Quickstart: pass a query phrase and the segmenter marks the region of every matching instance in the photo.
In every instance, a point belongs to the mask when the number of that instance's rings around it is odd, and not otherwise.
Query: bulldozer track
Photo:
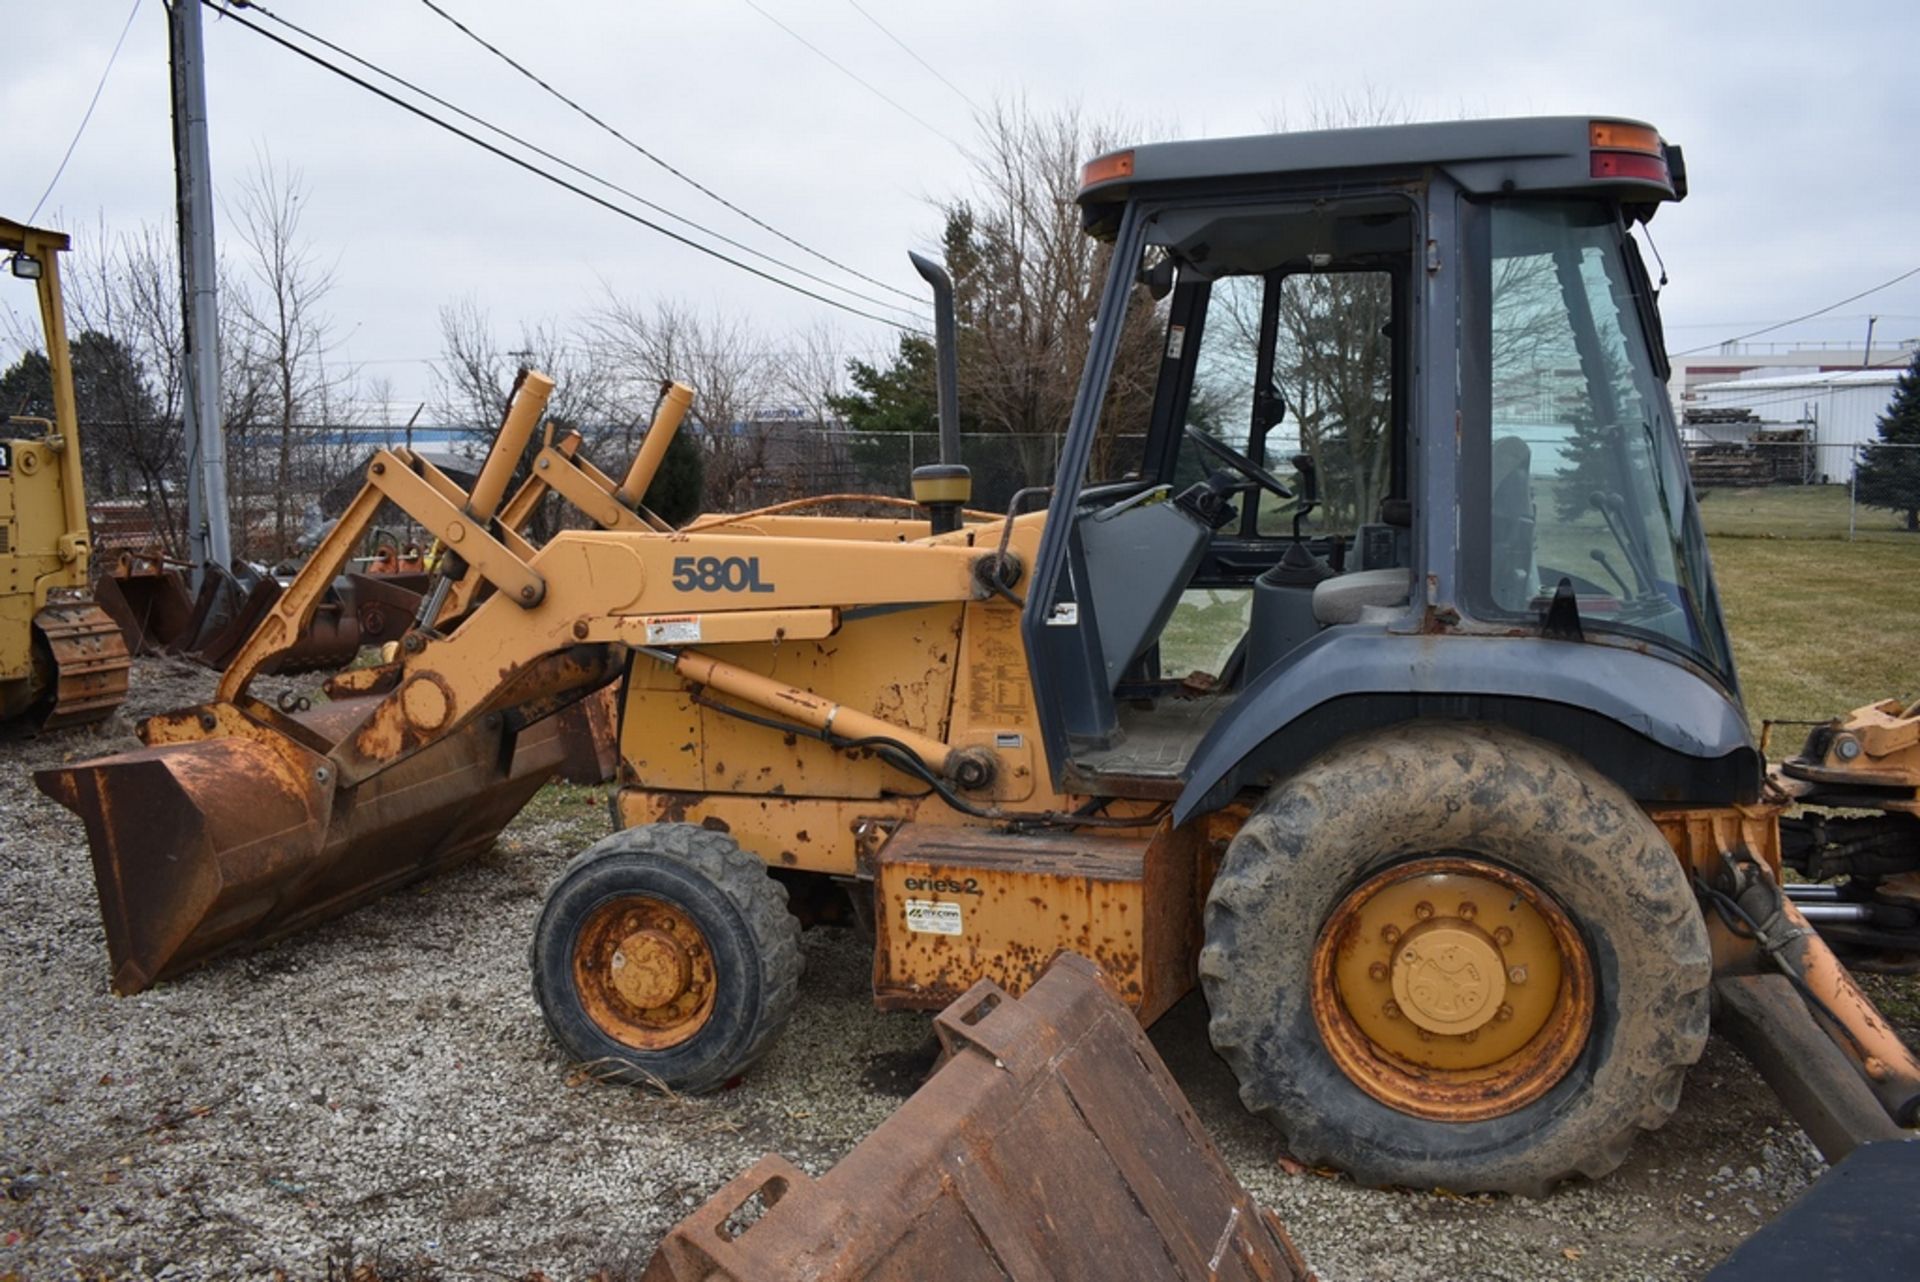
[[[128,688],[131,659],[120,628],[107,613],[91,603],[47,606],[35,616],[34,627],[47,647],[55,669],[54,698],[41,723],[43,729],[52,730],[104,719],[125,700]]]

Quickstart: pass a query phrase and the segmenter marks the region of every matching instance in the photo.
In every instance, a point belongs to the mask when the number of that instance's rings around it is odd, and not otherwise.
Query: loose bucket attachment
[[[1067,952],[1017,1001],[984,980],[935,1018],[945,1063],[919,1092],[818,1180],[771,1154],[730,1182],[668,1233],[642,1275],[642,1282],[926,1282],[933,1279],[972,1282],[1102,1282],[1123,1278],[1303,1281],[1310,1275],[1277,1219],[1258,1205],[1228,1168],[1132,1014],[1090,961]]]
[[[355,786],[338,787],[328,739],[353,727],[375,698],[330,702],[296,719],[252,710],[277,728],[191,742],[171,742],[35,774],[41,790],[85,818],[116,993],[132,994],[228,948],[268,942],[479,854],[562,763],[565,748],[552,718],[510,735],[502,718],[485,719]],[[170,716],[240,723],[232,706],[210,705]]]
[[[195,607],[180,571],[157,554],[121,553],[94,587],[96,603],[119,625],[128,651],[134,655],[160,653],[183,634]]]
[[[426,574],[379,576],[350,573],[336,578],[296,639],[260,669],[264,673],[283,675],[336,670],[351,663],[362,648],[400,639],[417,609],[427,583]],[[259,578],[240,598],[228,621],[199,635],[197,640],[184,639],[173,647],[186,656],[216,670],[224,669],[282,596],[285,589],[271,576]]]

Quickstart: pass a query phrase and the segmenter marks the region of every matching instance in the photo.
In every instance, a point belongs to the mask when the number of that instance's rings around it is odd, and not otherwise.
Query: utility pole
[[[225,573],[231,561],[224,436],[222,431],[212,199],[208,145],[201,7],[199,0],[169,0],[170,60],[185,357],[185,436],[188,458],[189,508],[189,543],[196,591],[210,566]]]

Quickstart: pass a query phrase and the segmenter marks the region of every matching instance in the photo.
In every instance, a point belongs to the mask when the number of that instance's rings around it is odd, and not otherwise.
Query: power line
[[[900,304],[872,296],[784,261],[698,223],[570,161],[484,119],[329,40],[257,4],[247,6],[276,23],[431,102],[570,171],[622,195],[640,205],[750,255],[849,296],[881,307],[900,308]]]
[[[918,303],[923,302],[919,295],[898,288],[847,265],[789,235],[745,210],[626,135],[553,86],[508,54],[475,32],[432,0],[420,0],[426,7],[529,80],[628,147],[690,186],[749,222],[808,254],[862,280]]]
[[[49,198],[62,175],[89,123],[113,67],[143,0],[135,0],[104,68],[87,107],[52,178],[26,220],[27,224],[32,224]]]
[[[832,66],[902,114],[964,153],[965,148],[955,139],[906,107],[851,70],[762,7],[754,0],[742,0],[746,5]]]
[[[1916,275],[1920,275],[1920,266],[1916,266],[1888,280],[1826,306],[1782,322],[1770,325],[1727,339],[1670,354],[1677,357],[1697,354],[1778,330],[1831,312],[1842,306],[1886,289]]]
[[[959,87],[879,21],[876,17],[855,0],[848,0],[849,4],[871,24],[971,107],[977,114],[985,115],[984,109]]]
[[[592,203],[692,249],[787,290],[851,314],[907,332],[922,332],[897,320],[868,312],[774,275],[663,226],[552,173],[445,120],[241,16],[237,10],[221,9],[225,17],[241,26],[406,111],[494,155]],[[221,0],[199,0],[203,4],[217,9]]]

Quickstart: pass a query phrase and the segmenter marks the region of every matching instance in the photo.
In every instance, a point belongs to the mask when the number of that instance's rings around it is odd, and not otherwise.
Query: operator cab
[[[1631,229],[1684,188],[1677,156],[1646,126],[1564,119],[1423,125],[1140,147],[1091,162],[1080,197],[1089,230],[1113,243],[1109,282],[1056,486],[1054,512],[1035,569],[1025,621],[1051,752],[1078,784],[1177,796],[1197,746],[1247,692],[1275,684],[1345,635],[1489,634],[1654,647],[1738,697],[1666,390],[1657,314]]]

